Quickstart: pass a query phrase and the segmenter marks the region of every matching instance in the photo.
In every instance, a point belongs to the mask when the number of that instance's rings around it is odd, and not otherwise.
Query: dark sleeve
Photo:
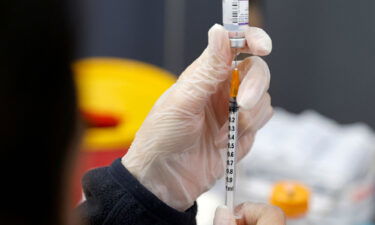
[[[147,225],[169,224],[196,225],[195,217],[197,212],[197,208],[196,204],[184,212],[180,212],[170,207],[160,200],[143,186],[130,173],[121,163],[119,158],[109,167],[105,167],[92,170],[85,174],[83,181],[83,187],[86,199],[77,209],[82,220],[82,224],[95,225],[132,225],[138,224]]]

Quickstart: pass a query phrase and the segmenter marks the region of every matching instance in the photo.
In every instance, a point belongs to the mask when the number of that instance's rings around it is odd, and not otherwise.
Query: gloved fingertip
[[[255,103],[254,101],[250,100],[249,100],[242,98],[243,99],[238,100],[238,105],[242,108],[246,110],[250,110],[254,107]]]
[[[260,43],[259,47],[257,56],[258,55],[261,56],[265,56],[270,54],[272,50],[273,46],[272,45],[272,41],[268,36]]]
[[[214,225],[236,225],[235,218],[232,212],[228,207],[224,206],[218,206],[215,212]]]
[[[217,23],[216,23],[211,27],[210,31],[212,29],[217,29],[224,30],[224,27],[221,25]]]
[[[218,24],[214,24],[210,29],[208,33],[208,40],[209,46],[223,47],[222,46],[222,42],[228,39],[228,33],[224,28],[224,27]],[[229,44],[228,45],[229,47]]]
[[[240,85],[238,93],[238,102],[239,106],[247,110],[252,109],[258,102],[269,88],[270,78],[270,72],[266,63],[264,60],[257,56],[251,57],[252,65],[247,74]]]
[[[214,24],[209,30],[208,32],[209,36],[210,37],[211,37],[218,33],[226,33],[226,31],[222,25],[218,24]]]
[[[250,27],[245,33],[246,39],[249,47],[250,53],[256,55],[261,56],[265,56],[271,53],[272,49],[272,41],[268,34],[262,29],[257,27]]]
[[[249,89],[241,93],[238,98],[238,103],[240,107],[246,110],[250,110],[251,109],[257,104],[261,97],[263,93],[263,92],[258,90],[254,88],[255,89]]]

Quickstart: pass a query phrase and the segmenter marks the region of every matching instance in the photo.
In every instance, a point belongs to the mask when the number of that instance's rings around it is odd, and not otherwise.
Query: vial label
[[[249,11],[249,1],[247,0],[223,0],[223,24],[226,25],[238,25],[236,26],[248,25]]]

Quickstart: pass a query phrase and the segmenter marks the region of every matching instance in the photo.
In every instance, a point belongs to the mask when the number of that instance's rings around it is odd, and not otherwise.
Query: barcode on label
[[[238,15],[239,17],[238,12],[239,8],[238,7],[238,1],[234,0],[232,2],[232,23],[237,24],[238,22]]]

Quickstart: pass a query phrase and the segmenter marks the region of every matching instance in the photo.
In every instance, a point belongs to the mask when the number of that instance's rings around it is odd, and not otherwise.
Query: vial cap
[[[230,38],[230,44],[231,48],[244,48],[246,44],[246,42],[245,38]]]
[[[308,188],[304,185],[300,183],[291,181],[283,181],[275,184],[273,188],[270,201],[272,205],[277,206],[282,209],[285,214],[287,218],[298,218],[303,216],[307,213],[308,209],[310,196],[310,192]]]

